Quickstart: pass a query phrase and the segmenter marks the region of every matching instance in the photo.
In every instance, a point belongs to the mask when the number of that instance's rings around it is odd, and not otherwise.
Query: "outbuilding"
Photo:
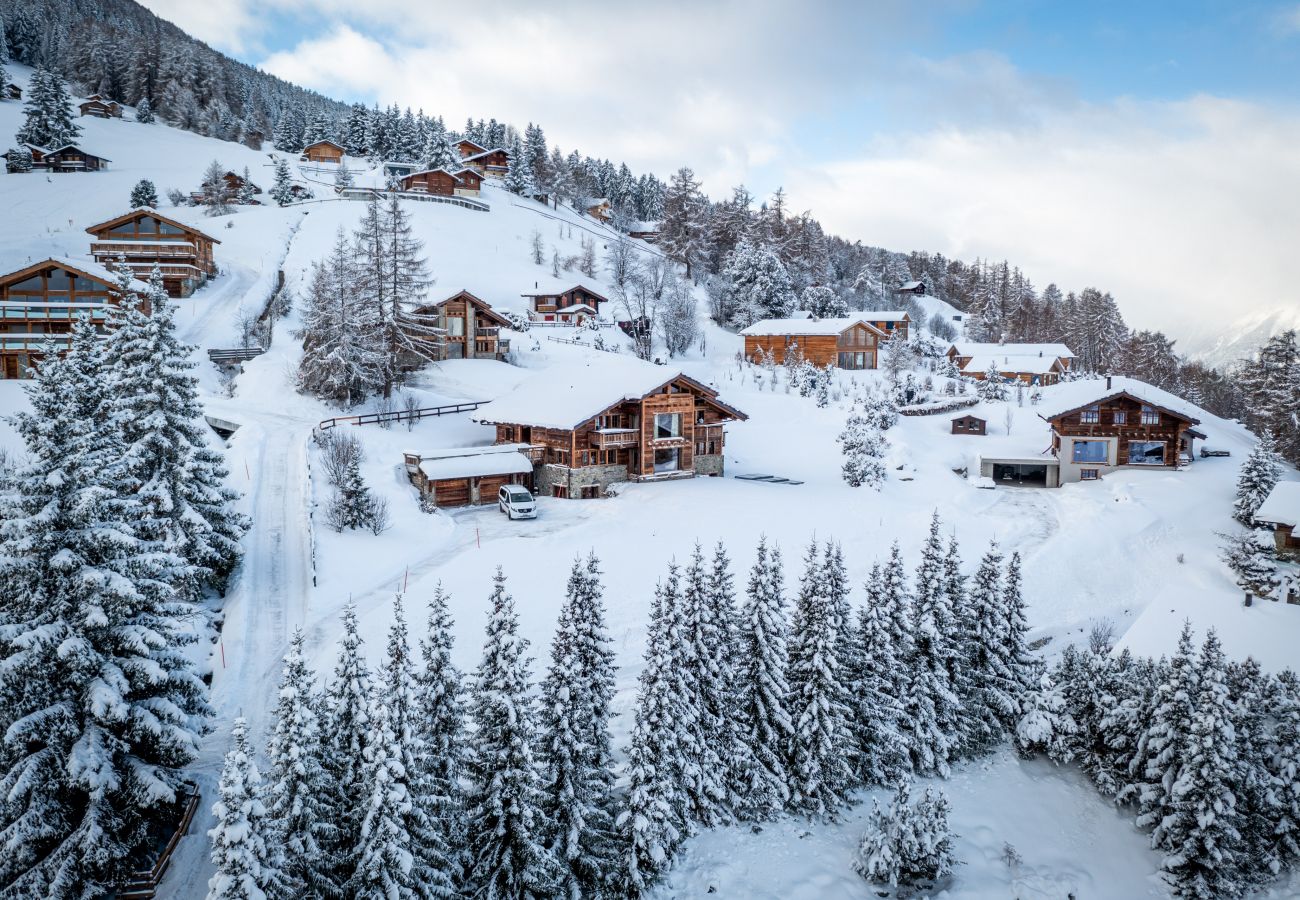
[[[318,163],[341,163],[346,149],[330,140],[321,140],[308,145],[303,149],[303,158],[309,162]]]
[[[964,415],[951,419],[951,433],[955,435],[962,434],[987,435],[987,420],[973,415]]]
[[[496,445],[440,450],[426,454],[404,453],[405,467],[412,484],[439,509],[493,504],[501,486],[508,484],[516,484],[531,488],[533,467],[528,444],[504,443]]]
[[[1257,523],[1272,527],[1277,551],[1280,556],[1300,561],[1300,536],[1296,532],[1300,525],[1300,482],[1284,481],[1276,484],[1264,502],[1256,512],[1254,518]]]

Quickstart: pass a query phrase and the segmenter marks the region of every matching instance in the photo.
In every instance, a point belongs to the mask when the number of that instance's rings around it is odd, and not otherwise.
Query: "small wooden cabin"
[[[433,194],[443,196],[454,196],[456,189],[460,182],[456,175],[442,168],[414,172],[401,178],[401,188],[404,192]]]
[[[1201,421],[1193,415],[1191,405],[1180,399],[1134,378],[1107,378],[1104,387],[1100,381],[1084,381],[1058,386],[1054,404],[1038,413],[1051,426],[1053,451],[1059,460],[1062,482],[1096,480],[1116,467],[1178,468],[1183,460],[1183,448],[1190,445],[1189,431]]]
[[[223,178],[232,197],[237,197],[246,184],[244,177],[240,174],[233,171],[229,171],[224,174]],[[256,184],[250,181],[246,183],[251,187],[252,194],[259,195],[263,193],[262,189]]]
[[[629,481],[652,481],[724,474],[724,425],[748,417],[719,399],[716,390],[679,372],[631,359],[608,361],[598,369],[587,364],[549,369],[505,396],[478,409],[470,418],[479,423],[495,425],[497,444],[528,445],[534,452],[534,491],[543,496],[586,498],[602,497],[612,484]]]
[[[506,484],[516,484],[531,488],[533,481],[533,463],[529,446],[524,444],[497,444],[491,446],[440,450],[427,455],[405,452],[404,462],[408,477],[423,497],[428,498],[439,508],[451,508],[480,505],[490,505],[496,502],[499,489]]]
[[[898,333],[905,339],[910,338],[910,316],[904,311],[894,310],[890,311],[869,311],[862,313],[862,318],[887,336]]]
[[[824,319],[774,319],[762,320],[742,330],[745,358],[758,362],[766,353],[778,364],[784,363],[788,355],[797,353],[817,367],[831,366],[850,370],[878,368],[879,346],[886,336],[879,328],[860,317]]]
[[[897,288],[895,293],[902,296],[924,296],[927,292],[927,288],[925,282],[921,280],[911,280],[904,283]]]
[[[5,98],[15,100],[22,100],[22,88],[16,84],[10,83],[5,86],[3,93]]]
[[[601,198],[593,201],[586,207],[586,213],[593,218],[603,223],[607,223],[613,220],[613,209],[609,200]]]
[[[219,240],[197,229],[148,208],[140,208],[85,229],[94,237],[90,251],[96,261],[110,268],[123,258],[135,276],[146,282],[154,266],[159,266],[167,293],[173,297],[188,297],[209,277],[216,274],[214,247]]]
[[[528,293],[521,295],[528,300],[531,320],[542,322],[551,322],[559,324],[580,324],[590,317],[600,318],[600,304],[612,302],[608,298],[582,285],[576,285],[558,293]]]
[[[460,183],[455,190],[456,196],[465,196],[476,197],[480,196],[484,177],[478,170],[466,167],[452,172]]]
[[[88,171],[99,171],[106,168],[111,160],[91,154],[73,145],[67,145],[58,149],[46,151],[43,155],[42,164],[48,171],[60,173]]]
[[[469,156],[465,156],[461,161],[462,165],[471,168],[488,177],[503,177],[509,172],[509,152],[502,148],[495,148]]]
[[[346,149],[331,140],[321,140],[308,145],[303,149],[302,159],[315,163],[341,163]]]
[[[31,144],[19,144],[17,148],[26,149],[31,155],[32,169],[44,168],[45,164],[45,155],[48,151],[44,148]],[[7,151],[0,155],[0,157],[8,161],[11,152]]]
[[[466,290],[462,290],[441,302],[416,309],[416,315],[426,317],[437,316],[437,326],[443,331],[434,339],[440,348],[436,356],[441,359],[504,359],[509,350],[509,340],[500,337],[500,329],[509,327],[509,321],[496,312],[484,301]]]
[[[1272,527],[1277,551],[1280,556],[1300,562],[1300,533],[1296,533],[1300,525],[1300,482],[1290,481],[1282,481],[1277,483],[1254,516],[1256,523]]]
[[[113,118],[121,118],[123,114],[123,107],[115,101],[103,99],[97,95],[79,104],[80,116],[90,116],[108,119]]]
[[[987,435],[987,420],[971,415],[964,415],[951,419],[951,433],[955,435]]]
[[[105,323],[107,305],[116,302],[116,274],[95,262],[50,258],[0,276],[0,378],[8,379],[25,377],[29,367],[38,362],[51,335],[63,335],[57,340],[65,348],[73,324],[81,315],[88,315],[93,322]],[[147,296],[148,285],[135,279],[131,286],[138,295]]]

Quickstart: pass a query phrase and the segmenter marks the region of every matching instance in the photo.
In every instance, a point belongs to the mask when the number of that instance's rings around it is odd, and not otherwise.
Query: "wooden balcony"
[[[640,438],[640,432],[636,429],[606,429],[592,434],[592,446],[596,449],[612,449],[638,446]]]

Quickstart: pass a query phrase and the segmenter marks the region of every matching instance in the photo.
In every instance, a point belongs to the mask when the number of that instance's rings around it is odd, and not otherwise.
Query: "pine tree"
[[[1064,696],[1050,673],[1043,671],[1036,686],[1024,695],[1021,715],[1015,726],[1016,745],[1022,755],[1031,756],[1040,751],[1059,764],[1073,760],[1073,737],[1077,730],[1077,726],[1067,709]]]
[[[287,161],[283,157],[278,156],[274,157],[274,182],[268,194],[281,208],[294,201],[293,182],[291,172]]]
[[[1234,574],[1236,582],[1244,592],[1261,596],[1268,596],[1278,587],[1279,579],[1273,541],[1268,533],[1241,528],[1236,534],[1219,534],[1224,542],[1221,548],[1221,557]]]
[[[81,133],[81,128],[73,120],[71,104],[64,81],[58,73],[46,68],[38,68],[32,75],[24,108],[25,120],[15,139],[20,143],[29,144],[52,150],[74,143]]]
[[[907,617],[901,579],[890,579],[885,568],[877,563],[872,568],[866,585],[867,603],[859,611],[856,629],[853,634],[854,650],[850,657],[853,662],[846,678],[852,705],[849,719],[855,747],[852,755],[857,781],[870,785],[894,784],[910,767],[909,751],[904,743],[903,699],[907,696],[905,664]],[[890,568],[901,574],[901,557],[891,559]],[[901,553],[895,543],[893,553]]]
[[[129,203],[132,208],[156,208],[159,202],[157,192],[153,182],[147,179],[143,179],[136,184],[131,193]]]
[[[700,191],[700,183],[690,168],[681,168],[672,178],[663,198],[659,245],[670,259],[685,266],[687,279],[692,279],[694,267],[702,260],[705,252],[707,211],[707,200]]]
[[[314,894],[324,892],[327,883],[321,845],[328,843],[335,826],[328,818],[323,805],[327,786],[322,768],[322,747],[326,737],[322,736],[319,709],[320,700],[314,684],[314,677],[302,656],[304,637],[300,628],[295,630],[285,659],[276,708],[274,728],[268,746],[270,784],[267,792],[270,819],[275,823],[285,857],[283,872],[290,884]]]
[[[329,879],[336,885],[348,885],[356,874],[357,850],[361,842],[361,826],[366,814],[367,791],[365,774],[366,751],[373,737],[371,676],[364,658],[355,607],[349,601],[342,613],[343,632],[333,679],[328,686],[325,699],[322,765],[327,781],[326,803],[330,820],[335,824],[334,832],[324,849],[330,865]]]
[[[715,721],[713,733],[709,736],[726,771],[727,808],[734,813],[740,803],[737,794],[738,777],[745,754],[738,716],[740,657],[742,637],[735,600],[735,590],[730,560],[725,546],[720,540],[715,546],[707,579],[706,601],[709,608],[708,618],[715,623],[718,643],[714,651],[715,680],[719,690],[718,707],[707,706],[705,715]]]
[[[124,444],[123,468],[143,514],[136,525],[146,539],[157,542],[190,563],[181,589],[192,598],[203,585],[221,589],[241,556],[239,542],[249,525],[248,518],[232,509],[238,495],[224,483],[228,474],[222,456],[208,444],[192,359],[193,348],[178,341],[174,321],[175,306],[162,287],[161,275],[155,265],[148,293],[149,314],[142,310],[123,266],[116,290],[120,302],[108,308],[110,331],[105,347],[105,390],[108,425]]]
[[[1241,856],[1238,866],[1243,883],[1251,887],[1261,887],[1281,871],[1286,862],[1285,849],[1279,839],[1279,824],[1285,815],[1281,798],[1286,792],[1285,782],[1277,777],[1275,760],[1281,755],[1276,733],[1270,721],[1274,710],[1286,711],[1286,703],[1276,681],[1263,673],[1257,660],[1249,658],[1240,663],[1229,663],[1226,668],[1226,680],[1232,712],[1236,764],[1232,773],[1230,789],[1235,797]]]
[[[1282,468],[1272,438],[1266,433],[1255,446],[1242,466],[1238,478],[1233,517],[1245,527],[1255,527],[1254,516],[1280,479]]]
[[[936,511],[932,518],[929,536],[922,550],[922,559],[917,571],[915,592],[912,607],[911,644],[908,665],[911,688],[908,709],[908,743],[912,753],[913,769],[919,773],[936,773],[946,777],[959,738],[961,703],[952,686],[952,672],[956,665],[955,620],[943,577],[943,550],[940,535],[940,522]]]
[[[93,421],[77,417],[73,383],[52,344],[28,391],[32,411],[14,418],[29,461],[15,478],[0,532],[0,656],[7,661],[0,675],[0,734],[4,735],[0,782],[6,801],[0,811],[7,849],[0,861],[0,881],[13,896],[67,897],[99,894],[125,875],[149,839],[148,821],[176,803],[181,792],[182,769],[195,758],[209,712],[203,685],[183,646],[197,639],[186,623],[192,610],[170,587],[185,562],[137,533],[140,508],[120,469],[121,443]]]
[[[512,143],[508,151],[508,169],[502,185],[512,193],[523,196],[530,196],[538,191],[533,179],[533,172],[517,137]]]
[[[724,273],[730,280],[733,305],[736,311],[732,323],[743,327],[762,319],[787,317],[795,306],[795,297],[790,277],[779,257],[767,248],[746,242],[736,247]]]
[[[351,188],[355,182],[351,171],[347,164],[346,160],[342,160],[335,173],[334,182],[334,186],[338,189]]]
[[[1011,675],[1017,689],[1021,694],[1036,684],[1040,665],[1030,654],[1027,635],[1028,627],[1022,590],[1021,561],[1020,553],[1016,550],[1010,557],[1005,574],[1002,599],[1002,609],[1004,620],[1001,630],[1000,654]],[[1004,725],[1010,727],[1012,722],[1004,719]]]
[[[1179,639],[1178,648],[1157,691],[1157,703],[1142,737],[1145,770],[1140,774],[1141,782],[1137,823],[1140,827],[1155,826],[1151,845],[1158,849],[1169,849],[1161,824],[1174,812],[1173,790],[1187,745],[1195,713],[1196,700],[1200,690],[1199,674],[1193,657],[1194,649],[1190,623],[1185,623]]]
[[[262,800],[263,786],[248,737],[246,719],[240,717],[235,720],[232,732],[232,747],[226,755],[218,787],[219,797],[212,807],[216,825],[207,833],[212,842],[211,860],[217,870],[209,881],[208,900],[263,900],[267,897],[288,896],[282,870],[284,860],[275,829]]]
[[[207,216],[216,216],[228,214],[230,210],[230,205],[233,199],[230,187],[225,177],[226,173],[219,161],[213,160],[205,170],[201,186],[202,202]]]
[[[781,811],[789,801],[791,778],[786,761],[793,734],[793,725],[787,705],[789,690],[786,678],[788,658],[787,635],[788,626],[783,591],[783,574],[779,548],[769,550],[764,537],[758,545],[756,561],[751,571],[740,623],[740,664],[737,671],[737,709],[742,745],[735,794],[740,816],[752,820],[767,820]]]
[[[140,124],[151,124],[155,122],[155,115],[152,108],[152,105],[148,97],[141,98],[136,107],[136,121]]]
[[[1190,725],[1179,760],[1170,760],[1169,812],[1153,833],[1154,842],[1167,851],[1161,866],[1165,878],[1178,896],[1210,900],[1241,895],[1240,866],[1243,860],[1233,780],[1238,764],[1233,728],[1233,712],[1226,682],[1225,663],[1216,633],[1210,629],[1195,665],[1197,688]]]
[[[696,754],[687,764],[685,788],[691,817],[705,827],[712,827],[728,818],[726,739],[728,735],[729,689],[720,666],[728,649],[724,643],[728,623],[717,619],[717,610],[710,598],[709,575],[701,545],[697,541],[686,572],[679,613],[681,641],[681,673],[687,694],[684,700],[690,711],[683,724],[693,729],[690,745]]]
[[[251,179],[251,174],[248,168],[244,167],[235,198],[237,203],[241,205],[255,205],[259,202],[256,199],[256,187]]]
[[[1293,671],[1287,670],[1276,677],[1274,712],[1276,724],[1274,731],[1275,752],[1269,762],[1276,788],[1273,800],[1276,805],[1277,815],[1269,842],[1272,846],[1268,852],[1282,864],[1294,868],[1300,863],[1300,680]]]
[[[790,759],[791,807],[814,817],[830,817],[844,801],[851,781],[850,764],[851,745],[840,662],[839,611],[829,594],[827,573],[814,540],[805,555],[805,567],[795,600],[787,679],[790,691],[788,705],[794,728]]]
[[[483,656],[475,678],[470,709],[476,728],[473,751],[468,768],[474,788],[468,802],[468,843],[472,859],[467,890],[474,896],[519,900],[553,892],[558,876],[556,860],[542,843],[540,811],[544,796],[539,773],[533,758],[534,730],[528,679],[527,640],[520,636],[513,598],[507,593],[504,573],[498,568],[495,577]]]
[[[613,841],[613,774],[610,766],[609,707],[614,687],[612,653],[604,624],[604,611],[600,593],[598,562],[593,553],[585,564],[575,558],[552,646],[550,668],[542,690],[542,747],[545,800],[542,813],[551,833],[550,849],[560,864],[559,894],[575,900],[584,896],[599,896],[603,882],[615,865],[616,856]]]
[[[888,444],[882,433],[874,427],[868,418],[855,402],[846,421],[844,429],[837,439],[842,447],[844,458],[841,472],[844,479],[850,486],[858,487],[864,484],[879,490],[887,477],[883,456]]]
[[[952,850],[953,835],[948,826],[949,804],[944,795],[927,788],[923,796],[914,806],[910,804],[910,787],[907,781],[898,785],[889,810],[883,811],[875,800],[854,863],[855,870],[870,882],[888,886],[909,885],[927,887],[950,873],[953,865]]]
[[[1018,720],[1020,685],[1004,654],[1008,619],[1004,605],[1003,558],[997,544],[993,542],[981,560],[960,618],[963,644],[960,664],[968,679],[962,697],[965,716],[964,752],[976,757],[990,751],[1005,738],[1005,723]]]

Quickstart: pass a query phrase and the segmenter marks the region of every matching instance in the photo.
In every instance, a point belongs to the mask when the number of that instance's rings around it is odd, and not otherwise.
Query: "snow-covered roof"
[[[970,360],[963,368],[965,373],[986,372],[991,364],[995,366],[999,372],[1008,373],[1049,374],[1056,366],[1058,358],[1054,356],[1025,356],[988,353],[972,356]]]
[[[1140,401],[1187,419],[1196,425],[1206,413],[1195,405],[1176,395],[1134,378],[1118,376],[1112,376],[1108,388],[1106,379],[1086,379],[1058,384],[1043,389],[1043,398],[1038,412],[1042,419],[1051,419],[1109,399],[1122,394],[1127,394]]]
[[[1074,359],[1074,353],[1064,343],[1017,343],[971,342],[961,341],[953,344],[958,356],[995,355],[1013,356],[1052,357]]]
[[[872,321],[902,321],[910,318],[906,312],[901,310],[872,310],[861,313],[862,318]]]
[[[327,145],[331,146],[342,151],[347,150],[343,146],[329,139],[322,139],[308,144],[303,148],[304,152],[312,147]]]
[[[556,309],[556,313],[573,313],[583,311],[594,313],[598,310],[587,304],[578,303]]]
[[[522,451],[527,449],[527,444],[503,444],[485,447],[456,448],[436,451],[429,455],[421,455],[419,466],[422,473],[431,480],[530,473],[533,467],[531,461]]]
[[[16,271],[25,272],[39,270],[51,265],[55,265],[88,276],[112,286],[116,285],[117,273],[94,261],[74,259],[61,257],[51,257],[38,263],[31,264]],[[132,278],[130,282],[130,287],[134,292],[143,294],[149,290],[149,285],[145,282],[138,279]],[[16,273],[9,273],[2,277],[6,278]]]
[[[1259,522],[1296,527],[1300,527],[1300,482],[1292,481],[1285,481],[1277,483],[1264,502],[1256,512],[1254,518]]]
[[[131,219],[139,215],[149,215],[163,222],[199,235],[219,244],[221,241],[197,228],[163,214],[150,207],[136,207],[128,212],[88,227],[84,231],[92,234],[97,231]],[[130,241],[134,243],[144,243],[141,241]]]
[[[814,336],[837,335],[857,324],[863,324],[879,333],[867,320],[876,313],[859,313],[848,317],[817,319],[809,317],[797,317],[760,320],[742,330],[740,334],[746,336],[779,336],[783,335],[802,336]]]
[[[922,282],[918,280],[912,280],[904,283],[900,286],[900,290],[905,291],[914,291],[922,287]]]
[[[442,172],[457,181],[461,180],[456,174],[443,167],[438,167],[431,169],[425,169],[411,172],[402,177],[404,180],[408,178],[414,178],[418,176]]]
[[[620,402],[639,399],[671,382],[686,376],[679,370],[631,359],[607,356],[598,360],[586,359],[549,368],[520,385],[508,394],[481,407],[471,415],[472,421],[484,424],[514,424],[571,430]],[[712,389],[695,381],[702,390],[712,394]],[[738,417],[745,417],[742,412],[731,410]]]
[[[106,157],[103,157],[85,150],[74,144],[67,144],[44,152],[46,156],[53,155],[69,149],[91,156],[106,162],[112,162],[112,160]]]
[[[475,160],[487,155],[498,152],[502,152],[508,154],[508,150],[499,147],[482,151],[482,152],[463,157],[462,162],[467,163]]]

